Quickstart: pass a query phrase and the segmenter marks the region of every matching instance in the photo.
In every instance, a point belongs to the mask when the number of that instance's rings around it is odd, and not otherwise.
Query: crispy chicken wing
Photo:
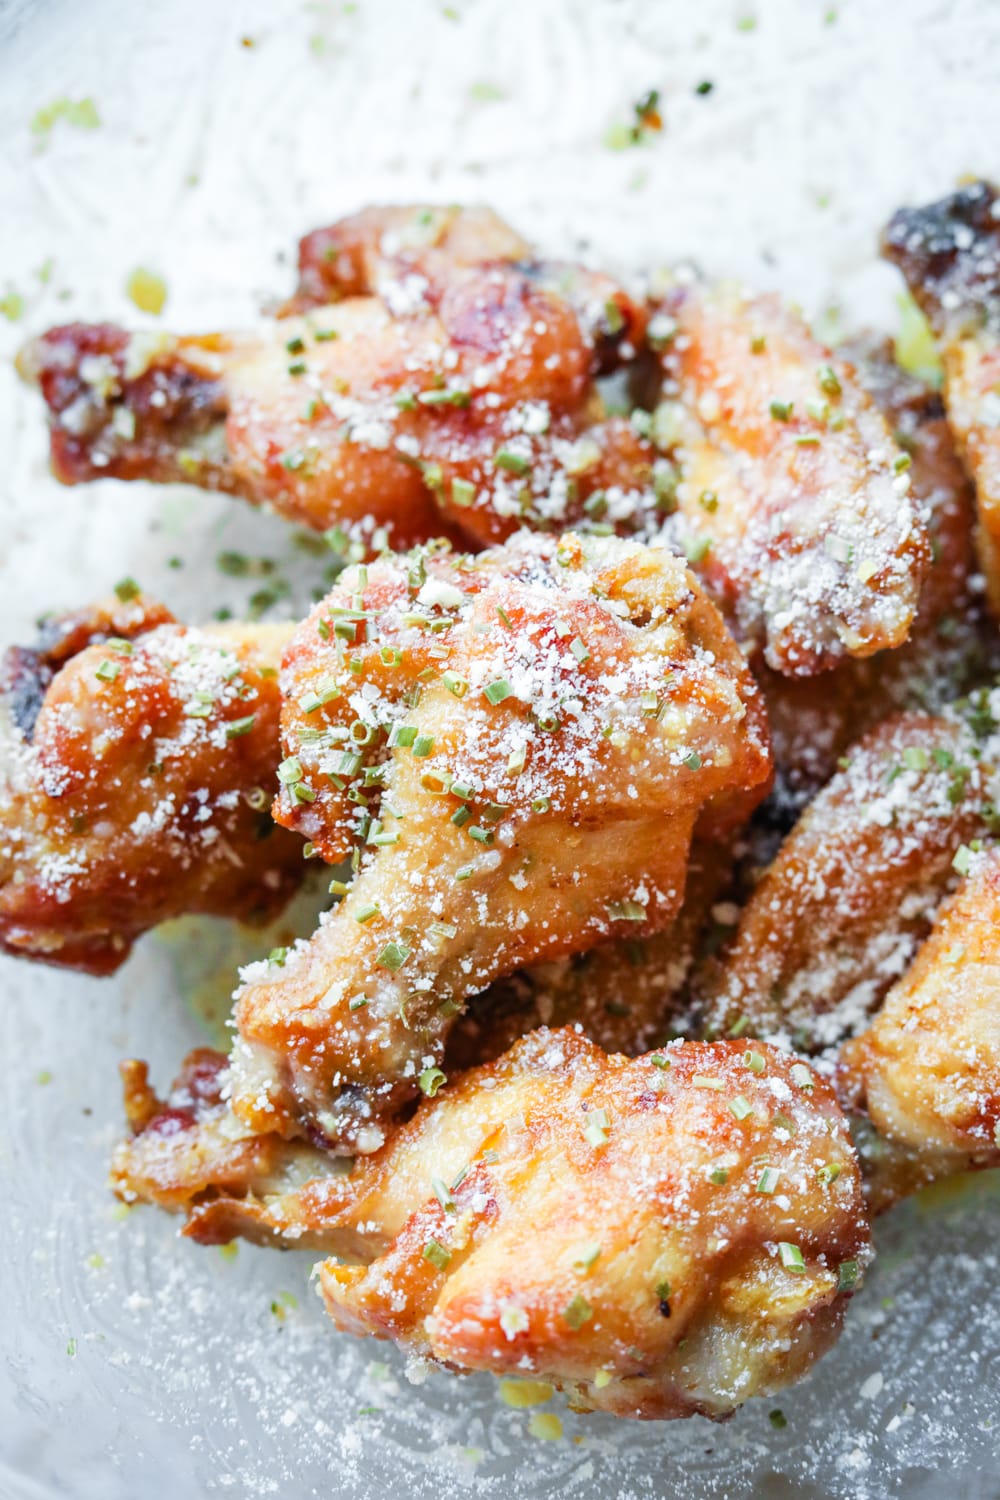
[[[932,931],[904,978],[892,988],[869,1029],[842,1047],[838,1085],[854,1107],[862,1106],[889,1149],[873,1153],[873,1182],[869,1191],[876,1208],[934,1179],[973,1167],[1000,1165],[1000,850],[972,855],[968,873],[955,895],[942,909]]]
[[[199,1196],[185,1232],[212,1243],[241,1231],[256,1239],[323,1246],[334,1254],[319,1275],[333,1321],[346,1330],[390,1339],[454,1369],[538,1376],[566,1390],[574,1406],[633,1417],[724,1416],[751,1395],[769,1393],[799,1377],[836,1336],[846,1302],[871,1254],[858,1169],[844,1119],[827,1084],[805,1066],[764,1045],[677,1043],[635,1061],[608,1055],[573,1031],[540,1030],[518,1042],[501,1059],[457,1078],[418,1110],[377,1155],[358,1159],[348,1174],[325,1172],[301,1187],[294,1176],[308,1168],[308,1147],[270,1137],[277,1151],[301,1153],[275,1193],[272,1162],[243,1174],[249,1198],[228,1197],[226,1168],[215,1179],[222,1196]],[[150,1186],[146,1138],[163,1171],[171,1153],[190,1187],[201,1181],[184,1121],[172,1135],[162,1110],[118,1157],[118,1189],[177,1207],[176,1184]]]
[[[201,630],[182,627],[161,607],[134,596],[44,624],[37,647],[9,649],[0,668],[0,945],[11,953],[104,974],[118,968],[141,932],[172,916],[191,911],[248,918],[273,912],[290,893],[302,869],[301,842],[271,822],[265,793],[279,758],[277,665],[288,630],[272,626],[214,626]]]
[[[770,668],[790,676],[809,676],[847,657],[866,657],[904,642],[916,614],[920,585],[929,563],[928,541],[913,503],[905,459],[852,367],[816,341],[801,321],[772,296],[753,297],[726,285],[711,290],[687,279],[669,291],[650,327],[650,337],[664,345],[665,399],[654,414],[653,436],[674,455],[679,470],[675,493],[686,551],[698,557],[707,585],[734,621],[738,638],[760,648]]]
[[[306,314],[275,319],[258,333],[188,337],[136,334],[108,325],[74,324],[48,331],[23,349],[18,368],[41,389],[50,411],[52,464],[66,484],[102,477],[184,480],[243,496],[320,530],[341,522],[390,527],[395,546],[446,533],[482,545],[505,537],[523,524],[552,530],[583,514],[591,496],[600,516],[631,518],[656,503],[650,487],[657,454],[626,419],[605,417],[594,376],[634,357],[642,339],[646,309],[610,278],[573,266],[535,261],[470,261],[440,250],[416,258],[385,255],[378,225],[409,210],[381,210],[320,233],[344,239],[349,270],[333,255],[329,293],[353,295]],[[316,285],[317,252],[304,250],[303,285]]]
[[[717,612],[671,553],[611,539],[522,537],[473,559],[436,550],[348,571],[293,637],[282,669],[284,750],[275,815],[332,862],[353,852],[359,873],[341,905],[278,966],[252,969],[238,998],[233,1103],[241,1117],[261,1130],[308,1131],[338,1150],[374,1150],[382,1141],[381,1123],[436,1075],[451,1021],[469,996],[520,967],[569,956],[621,933],[638,939],[669,924],[681,903],[691,831],[703,810],[713,829],[767,786],[769,759],[757,691]]]
[[[882,237],[882,253],[902,271],[911,293],[930,323],[941,353],[949,421],[976,486],[979,523],[977,539],[992,608],[1000,612],[1000,302],[1000,200],[993,185],[977,181],[928,206],[901,209],[894,215]]]
[[[851,752],[848,764],[810,804],[747,902],[732,942],[694,984],[708,1032],[790,1037],[801,1051],[836,1044],[849,1031],[858,1029],[905,967],[929,925],[951,878],[958,849],[996,828],[1000,785],[1000,690],[981,690],[946,715],[898,715],[868,734]]]
[[[917,708],[937,712],[998,667],[995,627],[985,618],[980,596],[970,582],[977,568],[973,540],[974,494],[954,448],[940,395],[898,367],[887,346],[867,342],[848,347],[847,354],[911,463],[912,495],[930,538],[933,556],[909,639],[900,647],[864,659],[847,658],[830,672],[806,679],[788,677],[757,663],[754,670],[767,702],[776,774],[776,799],[784,816],[793,815],[836,773],[838,761],[852,744],[890,713]]]
[[[445,280],[456,267],[470,267],[484,262],[529,260],[533,247],[487,206],[386,205],[369,207],[306,235],[299,243],[299,285],[285,311],[299,313],[347,298],[377,294],[390,308],[411,309],[414,297],[423,298],[428,286]]]
[[[448,1073],[495,1059],[521,1036],[541,1026],[558,1027],[573,1024],[605,1050],[634,1056],[666,1041],[674,1025],[686,1019],[678,1009],[701,942],[726,927],[715,922],[716,911],[728,919],[732,914],[728,903],[721,901],[734,867],[730,840],[707,841],[696,837],[689,856],[682,908],[672,923],[661,932],[642,938],[621,938],[572,957],[537,966],[500,980],[472,1000],[466,1012],[457,1019],[448,1039],[443,1067]]]

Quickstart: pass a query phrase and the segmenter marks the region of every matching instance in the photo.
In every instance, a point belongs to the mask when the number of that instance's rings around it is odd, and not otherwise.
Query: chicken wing
[[[166,610],[135,595],[44,624],[37,647],[9,649],[0,668],[0,945],[8,952],[105,975],[120,966],[140,933],[171,916],[196,912],[252,918],[269,914],[290,894],[302,869],[301,841],[273,824],[264,787],[271,785],[279,755],[277,668],[287,629],[271,626],[214,626],[201,630],[179,626]]]
[[[443,1066],[447,1073],[495,1059],[521,1036],[541,1026],[576,1026],[606,1051],[634,1056],[666,1041],[673,1027],[687,1022],[679,1006],[700,945],[728,928],[715,920],[717,912],[728,920],[733,911],[722,899],[734,868],[730,840],[707,841],[699,837],[692,845],[687,868],[683,906],[674,921],[661,932],[642,938],[621,938],[570,958],[537,966],[500,980],[471,1001],[465,1013],[457,1018],[448,1039]]]
[[[980,690],[946,715],[901,714],[875,729],[851,751],[848,763],[809,806],[747,902],[731,944],[696,977],[695,988],[708,1033],[791,1038],[800,1051],[832,1046],[861,1025],[905,968],[927,930],[950,881],[958,851],[996,828],[1000,801],[1000,689]]]
[[[977,539],[993,611],[1000,612],[1000,314],[1000,201],[993,185],[977,181],[928,206],[901,209],[894,215],[882,237],[882,254],[899,267],[912,294],[930,324],[938,344],[944,369],[944,388],[949,420],[976,488],[979,524]]]
[[[853,743],[890,713],[914,709],[936,712],[1000,668],[995,627],[985,618],[980,596],[973,585],[976,563],[973,539],[975,496],[956,453],[939,394],[898,367],[887,347],[866,341],[848,347],[847,354],[911,463],[912,497],[927,530],[932,550],[932,564],[922,587],[918,612],[908,640],[902,646],[864,659],[847,658],[830,672],[806,679],[788,677],[757,663],[754,670],[767,702],[776,775],[775,799],[783,816],[794,816],[836,772],[838,761]]]
[[[848,657],[866,657],[904,642],[917,612],[920,585],[930,560],[927,538],[913,502],[907,462],[852,367],[816,341],[802,322],[772,296],[751,297],[726,285],[710,290],[687,278],[670,289],[650,327],[650,337],[663,344],[664,397],[653,418],[653,436],[676,459],[678,526],[688,555],[699,557],[701,573],[743,642],[761,649],[769,667],[788,676],[810,676]]]
[[[955,895],[942,909],[932,931],[904,978],[891,989],[869,1029],[846,1043],[840,1053],[838,1087],[854,1108],[863,1107],[886,1147],[872,1153],[870,1196],[877,1209],[933,1180],[971,1167],[1000,1165],[1000,850],[971,855],[967,874]]]
[[[832,1090],[811,1069],[764,1045],[677,1043],[635,1061],[608,1055],[573,1030],[538,1030],[498,1060],[454,1079],[374,1156],[269,1196],[268,1164],[245,1202],[223,1195],[196,1203],[185,1232],[210,1244],[244,1231],[253,1238],[322,1245],[336,1256],[320,1268],[320,1288],[339,1328],[392,1340],[453,1369],[536,1376],[568,1391],[573,1406],[633,1417],[724,1416],[750,1396],[772,1392],[798,1378],[836,1337],[845,1307],[871,1254],[857,1162]],[[191,1162],[185,1123],[171,1136],[163,1113],[147,1123],[155,1151]],[[130,1153],[143,1150],[144,1133],[119,1158],[119,1186],[134,1194],[149,1183],[138,1166],[129,1189]],[[309,1152],[298,1143],[280,1141],[277,1150]]]
[[[691,831],[703,810],[713,827],[767,788],[769,757],[757,690],[720,617],[670,552],[608,538],[522,536],[472,559],[436,549],[347,571],[292,639],[282,671],[284,760],[274,814],[332,863],[352,853],[359,872],[344,899],[313,936],[274,965],[253,968],[237,998],[232,1103],[243,1120],[263,1130],[308,1131],[335,1150],[370,1151],[382,1143],[382,1122],[438,1075],[446,1034],[466,998],[521,967],[571,955],[622,933],[639,939],[668,925],[681,903]]]
[[[110,325],[75,324],[53,329],[26,346],[18,359],[22,376],[39,385],[50,410],[52,468],[68,484],[101,477],[183,480],[242,496],[319,530],[344,523],[389,528],[396,547],[445,533],[482,545],[502,539],[523,524],[550,531],[584,515],[591,496],[596,514],[630,522],[652,506],[656,453],[626,419],[605,417],[594,376],[636,356],[645,326],[645,308],[609,277],[558,262],[467,261],[441,251],[404,274],[398,257],[386,261],[369,217],[410,211],[372,211],[322,234],[344,237],[349,272],[336,254],[328,264],[330,293],[379,290],[383,295],[350,296],[307,313],[273,320],[257,334],[188,336],[133,334]],[[307,251],[303,283],[316,283],[316,255]]]

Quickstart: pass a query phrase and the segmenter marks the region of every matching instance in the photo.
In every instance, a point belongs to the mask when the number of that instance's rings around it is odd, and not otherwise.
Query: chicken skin
[[[690,279],[676,282],[650,325],[650,336],[663,344],[664,397],[654,417],[654,434],[672,453],[677,469],[676,498],[680,535],[742,643],[760,649],[768,666],[790,677],[811,676],[848,657],[865,657],[903,643],[916,616],[920,586],[930,560],[927,538],[911,495],[907,462],[853,368],[815,340],[802,321],[772,296],[752,297],[727,285],[709,289]]]
[[[241,496],[318,530],[346,524],[388,530],[396,547],[444,534],[481,546],[502,539],[524,524],[549,531],[585,514],[589,496],[627,517],[653,503],[651,484],[656,454],[624,418],[605,418],[594,376],[635,358],[644,330],[646,309],[609,277],[567,264],[505,259],[469,260],[443,249],[387,258],[378,226],[419,210],[374,210],[320,233],[332,255],[306,248],[303,283],[314,288],[322,265],[325,291],[318,309],[273,320],[257,333],[186,336],[135,334],[103,324],[56,327],[26,346],[18,360],[22,376],[39,385],[50,410],[52,468],[65,484],[103,477],[189,482]],[[303,292],[292,305],[306,308],[317,299]],[[469,236],[451,235],[471,249]]]
[[[886,1147],[874,1153],[870,1196],[876,1209],[935,1179],[974,1167],[1000,1165],[1000,850],[971,854],[963,883],[941,911],[933,929],[904,978],[892,988],[869,1029],[843,1046],[839,1061],[838,1088],[854,1108],[863,1107]]]
[[[186,1233],[210,1243],[240,1231],[281,1243],[322,1245],[332,1256],[320,1269],[321,1292],[337,1327],[394,1341],[453,1370],[535,1375],[567,1391],[573,1406],[633,1417],[725,1416],[750,1396],[771,1393],[799,1377],[833,1340],[871,1250],[858,1168],[846,1125],[829,1086],[806,1066],[765,1045],[677,1043],[637,1060],[606,1054],[573,1030],[538,1030],[498,1060],[458,1077],[422,1105],[377,1154],[297,1187],[292,1179],[307,1166],[300,1156],[283,1192],[249,1174],[250,1198],[206,1197],[192,1212]],[[170,1132],[155,1114],[117,1162],[119,1192],[149,1196],[143,1151],[148,1132],[161,1161],[192,1162],[192,1150],[179,1145],[190,1124]],[[286,1153],[311,1149],[274,1138]]]
[[[119,967],[142,932],[171,916],[197,912],[251,919],[270,915],[290,896],[302,870],[301,841],[272,823],[264,788],[271,785],[279,756],[277,668],[287,629],[271,626],[181,627],[163,608],[122,587],[128,597],[44,624],[37,648],[10,648],[0,669],[0,947],[13,954],[106,975]]]
[[[817,1050],[837,1044],[848,1032],[860,1029],[906,966],[929,927],[954,873],[959,851],[996,829],[1000,802],[1000,689],[983,689],[944,715],[906,714],[886,721],[855,746],[845,767],[810,804],[751,895],[731,943],[695,978],[694,987],[707,1034],[749,1034],[787,1039],[800,1050]]]
[[[237,997],[232,1096],[237,1115],[260,1131],[302,1132],[340,1152],[377,1150],[385,1121],[437,1076],[447,1033],[468,997],[517,969],[566,957],[618,936],[641,938],[670,924],[682,901],[691,833],[700,815],[714,833],[766,792],[769,770],[766,730],[755,685],[720,619],[679,560],[668,552],[610,538],[523,536],[472,559],[437,549],[348,570],[292,638],[282,671],[284,759],[274,814],[331,863],[352,854],[358,872],[346,895],[311,938],[271,965],[251,968]]]
[[[944,391],[949,421],[976,488],[979,521],[977,540],[993,613],[1000,613],[1000,345],[1000,200],[993,185],[977,181],[928,206],[899,209],[882,236],[882,253],[900,269],[914,298],[927,319],[936,338],[944,370]]]
[[[776,775],[775,799],[783,817],[794,816],[836,774],[838,761],[855,741],[891,713],[916,709],[938,711],[998,667],[996,632],[984,611],[973,581],[977,568],[973,535],[975,496],[955,449],[939,393],[899,368],[887,346],[864,341],[848,347],[847,355],[910,462],[911,493],[932,545],[932,563],[921,589],[919,609],[905,644],[863,659],[848,657],[830,672],[811,678],[791,678],[755,662],[754,670],[767,702]]]

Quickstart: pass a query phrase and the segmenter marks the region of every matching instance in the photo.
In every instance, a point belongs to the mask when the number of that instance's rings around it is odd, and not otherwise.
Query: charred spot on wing
[[[24,741],[31,743],[47,689],[55,672],[41,649],[13,645],[5,651],[0,662],[0,693],[7,701],[11,722]]]
[[[1000,202],[995,188],[983,180],[968,185],[930,205],[897,210],[881,237],[882,254],[901,270],[912,293],[936,332],[963,331],[980,326],[1000,329]]]

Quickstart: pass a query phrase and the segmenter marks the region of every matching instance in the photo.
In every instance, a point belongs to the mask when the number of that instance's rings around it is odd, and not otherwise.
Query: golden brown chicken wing
[[[522,537],[473,559],[436,550],[349,570],[296,633],[283,664],[283,761],[275,817],[304,835],[328,862],[353,854],[358,873],[342,903],[311,938],[274,965],[252,969],[238,998],[232,1098],[237,1114],[260,1130],[308,1131],[338,1150],[373,1150],[382,1142],[382,1122],[438,1076],[445,1036],[467,997],[526,965],[569,956],[619,934],[640,938],[669,924],[681,903],[691,831],[703,809],[713,829],[766,790],[769,762],[757,691],[717,612],[671,553],[613,539]]]
[[[735,623],[737,638],[761,649],[770,668],[790,676],[809,676],[847,657],[866,657],[904,642],[916,614],[920,585],[931,555],[912,496],[907,461],[851,366],[815,340],[801,321],[772,296],[752,297],[727,285],[710,290],[690,279],[676,282],[650,326],[650,337],[663,345],[664,397],[653,418],[653,436],[676,459],[679,532],[712,593]]]
[[[904,978],[892,988],[869,1029],[842,1047],[837,1085],[854,1107],[862,1106],[888,1148],[873,1153],[871,1197],[878,1208],[934,1179],[977,1166],[1000,1166],[1000,851],[995,849],[961,860],[968,872],[955,895],[942,909],[932,931]]]
[[[456,269],[486,262],[529,261],[533,247],[487,206],[386,205],[369,207],[306,235],[299,243],[299,285],[285,311],[299,313],[347,298],[377,294],[392,309],[411,310],[415,299],[423,298],[430,285],[438,285]]]
[[[130,334],[110,325],[75,324],[50,330],[21,351],[21,374],[39,385],[50,410],[52,464],[58,479],[71,484],[101,476],[189,481],[245,497],[320,530],[345,522],[390,528],[395,546],[446,533],[484,546],[525,524],[550,531],[584,515],[589,497],[598,516],[633,521],[656,503],[651,488],[656,453],[627,420],[605,417],[594,376],[636,356],[645,324],[645,309],[612,279],[579,267],[537,261],[469,260],[452,249],[427,251],[416,259],[385,254],[385,229],[411,210],[377,210],[321,233],[350,247],[327,263],[315,248],[304,251],[303,285],[316,288],[317,263],[329,268],[330,296],[352,295],[329,306],[325,282],[318,311],[274,320],[258,334],[189,336]],[[469,251],[475,238],[456,234]],[[295,306],[317,300],[304,292]]]
[[[288,630],[272,626],[214,626],[200,630],[179,626],[166,610],[123,588],[126,598],[45,624],[37,647],[9,649],[0,672],[0,944],[7,952],[103,974],[118,968],[141,933],[169,917],[193,911],[248,919],[274,911],[290,893],[302,869],[301,841],[272,824],[265,795],[278,760],[278,661]]]
[[[944,392],[949,421],[976,488],[979,523],[977,541],[993,612],[1000,611],[1000,294],[1000,200],[993,185],[980,180],[926,207],[899,209],[882,236],[882,254],[899,267],[912,294],[927,319],[936,338],[944,367]]]
[[[811,803],[747,902],[732,942],[696,979],[695,986],[708,1033],[789,1037],[800,1051],[833,1045],[862,1024],[906,966],[928,929],[963,848],[996,828],[1000,801],[1000,690],[979,690],[946,715],[901,714],[872,731],[851,751],[847,765]]]
[[[973,541],[974,495],[954,447],[939,393],[900,369],[887,346],[866,341],[847,347],[847,355],[911,463],[912,498],[927,528],[933,560],[922,587],[918,612],[908,640],[902,646],[864,659],[847,658],[830,672],[808,679],[788,677],[757,663],[754,670],[767,702],[776,774],[776,800],[785,815],[793,815],[836,773],[838,760],[860,737],[889,714],[910,709],[938,711],[998,668],[996,629],[984,616],[981,597],[971,582],[977,566]]]
[[[537,1376],[567,1390],[574,1406],[634,1417],[723,1416],[752,1395],[770,1393],[800,1376],[832,1341],[871,1252],[857,1162],[831,1089],[811,1069],[764,1045],[677,1043],[636,1061],[606,1054],[572,1030],[540,1030],[523,1039],[498,1061],[457,1078],[418,1110],[377,1155],[357,1160],[350,1171],[296,1185],[293,1174],[308,1169],[308,1148],[272,1137],[277,1150],[300,1155],[287,1180],[274,1189],[272,1162],[243,1175],[249,1198],[228,1197],[225,1169],[216,1178],[222,1196],[206,1197],[190,1144],[191,1124],[161,1111],[118,1157],[118,1189],[178,1207],[176,1187],[150,1189],[146,1136],[163,1164],[172,1152],[197,1201],[185,1232],[211,1244],[240,1231],[253,1238],[320,1245],[337,1255],[320,1269],[321,1289],[335,1323],[350,1331],[393,1340],[453,1369]]]
[[[733,870],[732,841],[724,838],[710,842],[697,836],[690,849],[682,908],[667,929],[642,938],[621,938],[570,958],[539,965],[500,980],[472,999],[465,1013],[458,1017],[448,1038],[443,1067],[448,1074],[498,1057],[521,1036],[541,1026],[560,1027],[573,1024],[605,1050],[635,1056],[665,1042],[675,1027],[687,1024],[679,1006],[700,946],[717,940],[737,910],[723,898]]]

